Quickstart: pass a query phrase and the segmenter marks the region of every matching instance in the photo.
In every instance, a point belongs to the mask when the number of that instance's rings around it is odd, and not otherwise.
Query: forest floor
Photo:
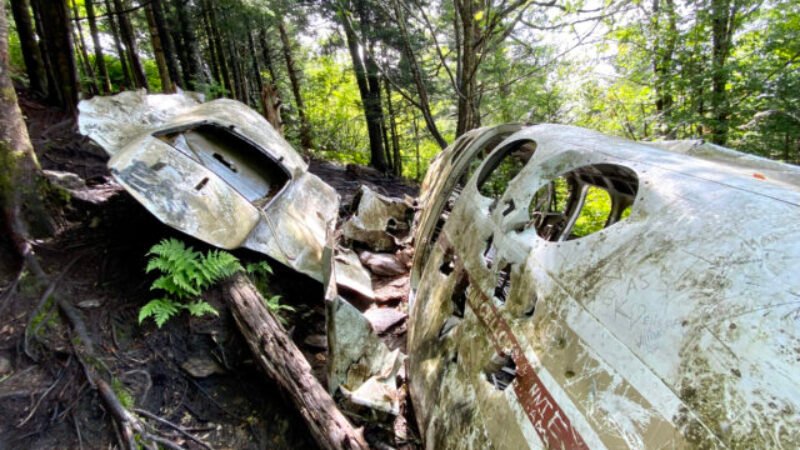
[[[260,449],[316,448],[302,419],[279,389],[257,368],[223,298],[221,289],[210,289],[205,298],[220,312],[218,317],[189,318],[188,314],[175,317],[159,330],[152,322],[138,324],[138,309],[154,296],[148,288],[154,277],[145,274],[147,250],[166,237],[178,237],[201,251],[209,247],[160,223],[109,178],[104,151],[77,133],[74,124],[61,112],[42,105],[21,93],[20,101],[42,168],[74,173],[86,181],[95,202],[71,197],[58,217],[56,236],[36,242],[35,250],[56,294],[78,308],[86,323],[104,374],[116,382],[115,392],[138,408],[175,423],[215,448]],[[10,248],[0,249],[0,448],[112,448],[119,442],[111,416],[89,384],[71,349],[69,328],[43,293],[46,287],[37,284],[31,276],[24,275],[14,289],[9,289],[19,274],[18,263],[10,259]],[[325,321],[322,285],[274,262],[269,289],[297,310],[287,315],[289,333],[312,365],[318,378],[324,383],[327,356],[324,343]],[[322,161],[311,161],[311,170],[339,191],[346,206],[362,183],[384,194],[393,196],[416,195],[416,188],[400,180],[351,170]],[[164,435],[188,448],[204,448],[166,426],[148,421]],[[357,423],[366,427],[368,440],[379,446],[385,424]],[[399,347],[404,343],[405,323],[392,327],[386,340]],[[238,251],[233,253],[245,262],[264,258],[252,252]]]

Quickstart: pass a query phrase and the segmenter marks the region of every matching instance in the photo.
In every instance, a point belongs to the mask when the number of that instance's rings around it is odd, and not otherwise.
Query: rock
[[[398,301],[403,301],[407,298],[410,287],[410,279],[408,275],[391,280],[379,280],[375,282],[374,297],[374,301],[377,303],[384,303]]]
[[[195,378],[204,378],[214,374],[224,374],[225,370],[214,360],[207,356],[195,356],[190,358],[181,364],[181,368]]]
[[[87,299],[89,300],[84,300],[78,303],[77,306],[82,309],[88,309],[97,308],[101,306],[102,304],[99,300],[95,299]]]
[[[409,269],[407,265],[398,260],[396,254],[380,253],[373,253],[364,251],[359,254],[359,258],[361,262],[369,271],[378,276],[393,277],[407,273]]]
[[[86,188],[86,182],[76,174],[70,172],[47,170],[43,170],[43,173],[50,183],[61,188],[69,190],[80,190]]]
[[[318,349],[327,349],[328,345],[327,336],[320,334],[315,335],[310,335],[305,338],[303,342],[307,346]]]
[[[368,310],[363,314],[372,326],[376,333],[381,334],[393,326],[401,322],[407,318],[406,314],[394,308],[373,308]]]
[[[13,370],[10,360],[8,358],[0,356],[0,376],[3,376],[8,374],[12,372]]]

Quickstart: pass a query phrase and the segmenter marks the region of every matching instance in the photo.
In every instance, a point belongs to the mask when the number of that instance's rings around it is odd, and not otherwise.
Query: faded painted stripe
[[[550,448],[583,449],[589,448],[544,384],[527,358],[524,351],[507,323],[500,315],[492,301],[478,290],[478,296],[472,295],[468,296],[470,306],[481,323],[486,327],[498,353],[503,354],[510,350],[512,359],[516,365],[517,376],[513,380],[512,385],[522,407],[538,435]],[[481,301],[475,302],[478,297]]]

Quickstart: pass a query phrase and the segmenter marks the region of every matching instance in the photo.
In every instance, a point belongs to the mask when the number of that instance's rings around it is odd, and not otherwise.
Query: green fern
[[[286,325],[287,321],[283,314],[283,311],[294,312],[297,310],[294,307],[280,303],[281,296],[275,295],[268,298],[265,295],[264,300],[265,305],[270,311],[278,320],[281,324]]]
[[[229,253],[218,250],[210,251],[204,255],[176,239],[167,239],[153,246],[147,254],[150,258],[145,270],[148,273],[156,270],[162,274],[151,284],[151,290],[161,290],[167,294],[163,297],[152,300],[140,309],[139,322],[152,317],[159,328],[168,320],[182,310],[186,310],[193,316],[202,316],[208,314],[218,315],[217,311],[206,302],[198,298],[205,290],[222,280],[244,270],[237,258]]]

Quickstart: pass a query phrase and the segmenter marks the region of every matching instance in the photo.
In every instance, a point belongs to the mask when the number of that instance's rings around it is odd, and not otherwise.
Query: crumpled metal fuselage
[[[244,247],[263,253],[284,264],[317,280],[322,280],[322,258],[327,236],[332,230],[338,214],[339,198],[334,189],[307,171],[307,165],[296,151],[255,111],[236,101],[224,99],[201,103],[192,94],[148,95],[143,91],[131,91],[108,97],[97,97],[80,103],[80,130],[104,148],[112,156],[108,164],[114,178],[139,202],[165,224],[217,247],[228,249]]]
[[[467,134],[438,156],[424,182],[415,238],[417,250],[413,271],[408,351],[410,387],[416,414],[428,448],[670,448],[699,447],[786,448],[800,443],[800,329],[800,280],[795,271],[800,255],[800,169],[697,142],[645,144],[610,137],[572,126],[538,125],[518,130],[483,129]],[[591,229],[581,217],[599,191],[607,193],[609,209],[599,228]],[[479,167],[465,180],[466,160]],[[523,160],[515,167],[506,163],[514,153]],[[499,146],[486,136],[507,137]]]

